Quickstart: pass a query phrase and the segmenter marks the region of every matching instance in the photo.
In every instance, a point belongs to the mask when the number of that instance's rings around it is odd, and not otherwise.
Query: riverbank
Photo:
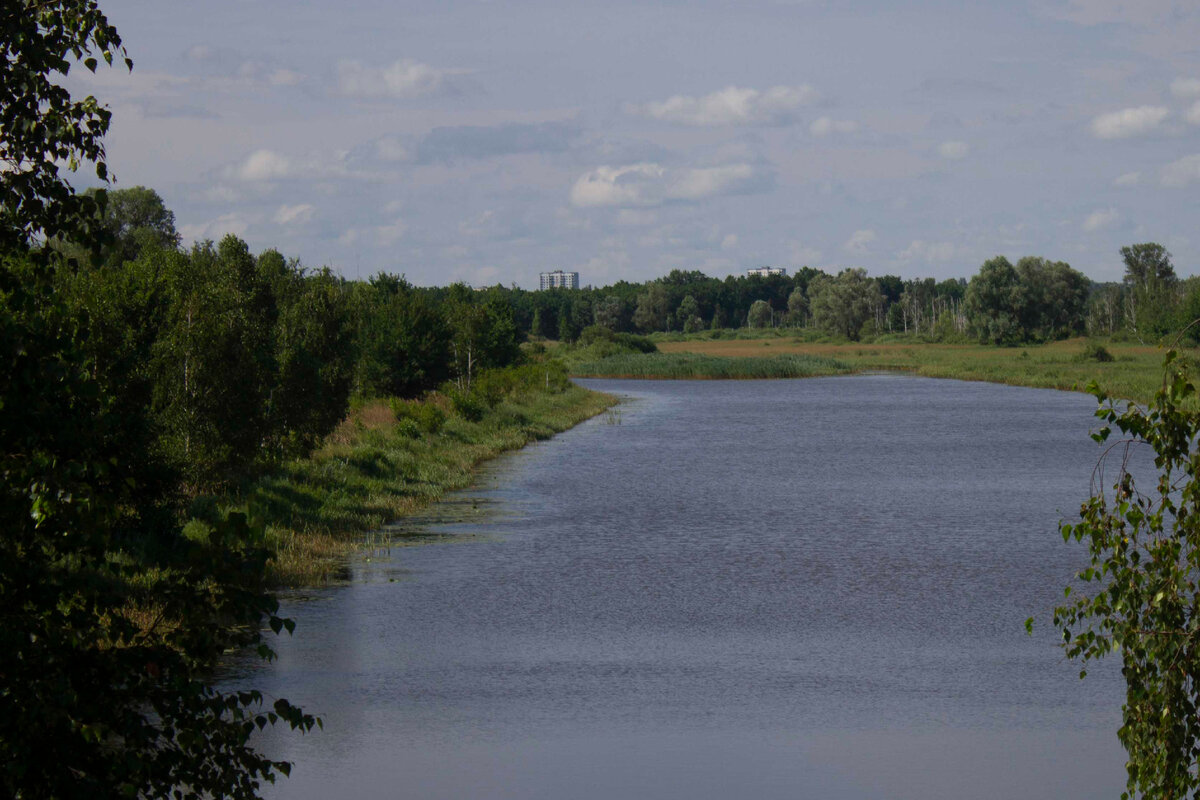
[[[756,339],[715,339],[703,337],[656,341],[659,353],[635,356],[619,356],[573,364],[571,374],[582,377],[711,378],[801,377],[877,370],[906,372],[928,377],[983,381],[1040,388],[1082,391],[1092,379],[1112,395],[1147,403],[1161,385],[1163,349],[1154,346],[1080,338],[1023,347],[998,347],[985,345],[893,342],[874,344],[852,343],[815,343],[784,335],[766,335]],[[804,375],[783,374],[790,359],[806,359]]]
[[[445,492],[470,485],[476,465],[505,452],[564,431],[614,405],[616,398],[573,385],[560,375],[534,376],[530,379],[491,398],[495,403],[467,401],[435,392],[419,402],[374,400],[358,404],[328,440],[308,458],[292,461],[254,483],[236,502],[266,524],[266,540],[276,555],[268,566],[270,583],[280,586],[312,586],[330,582],[344,569],[347,557],[361,547],[364,534],[418,511],[439,499]]]

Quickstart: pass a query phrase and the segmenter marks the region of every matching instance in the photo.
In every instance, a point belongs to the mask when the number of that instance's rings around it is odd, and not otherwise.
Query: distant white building
[[[578,289],[580,285],[578,272],[565,272],[561,270],[557,270],[550,272],[544,272],[540,273],[540,289],[544,290],[552,288],[557,288]]]
[[[753,268],[747,270],[747,277],[757,276],[762,277],[768,277],[773,275],[786,276],[787,272],[785,268],[763,266],[765,267]]]

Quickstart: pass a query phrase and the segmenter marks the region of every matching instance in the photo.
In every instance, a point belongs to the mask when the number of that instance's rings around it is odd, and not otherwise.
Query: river
[[[1094,669],[1084,682],[1057,648],[1047,615],[1083,554],[1055,530],[1086,495],[1099,449],[1088,437],[1095,400],[1080,394],[891,375],[869,375],[788,381],[584,381],[627,399],[616,411],[488,465],[475,488],[451,497],[441,521],[418,526],[424,546],[393,548],[353,562],[348,584],[286,598],[285,613],[297,621],[296,636],[278,640],[279,661],[245,669],[240,679],[324,717],[324,732],[267,734],[260,743],[271,756],[296,761],[292,776],[267,791],[268,798],[722,799],[727,798],[1088,798],[1120,795],[1124,758],[1116,739],[1122,693],[1117,663]],[[1022,623],[1031,614],[1039,621],[1031,638]]]

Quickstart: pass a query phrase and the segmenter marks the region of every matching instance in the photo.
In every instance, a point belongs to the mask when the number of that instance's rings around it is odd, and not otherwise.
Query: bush
[[[605,326],[599,325],[592,325],[583,329],[579,336],[578,341],[581,345],[587,346],[598,341],[614,341],[615,335],[611,329]]]
[[[1089,342],[1084,348],[1082,355],[1083,360],[1092,360],[1103,363],[1112,362],[1115,357],[1103,346],[1094,342]]]
[[[477,422],[482,418],[486,410],[485,403],[472,393],[465,393],[453,388],[447,392],[454,410],[461,418],[469,422]]]
[[[406,422],[412,423],[417,432],[414,436],[421,432],[433,434],[440,432],[445,422],[446,414],[440,407],[430,402],[426,402],[393,398],[390,402],[391,408],[396,418],[402,425]]]
[[[658,348],[653,341],[646,337],[627,333],[619,333],[613,335],[613,341],[619,345],[633,352],[648,353],[658,352]]]

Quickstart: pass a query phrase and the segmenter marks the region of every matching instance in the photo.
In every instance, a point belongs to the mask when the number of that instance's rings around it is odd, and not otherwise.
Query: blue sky
[[[237,233],[257,251],[268,247],[355,278],[386,269],[425,285],[456,281],[536,287],[542,269],[578,270],[585,285],[647,280],[681,267],[721,276],[758,265],[848,267],[912,277],[969,277],[989,256],[1039,255],[1066,261],[1099,281],[1121,278],[1120,245],[1148,240],[1166,244],[1183,276],[1200,272],[1200,3],[1166,0],[1056,0],[910,3],[756,0],[697,2],[335,2],[109,0],[101,5],[122,34],[136,69],[71,75],[72,90],[94,94],[115,112],[107,152],[119,186],[149,185],[163,195],[187,241]]]

